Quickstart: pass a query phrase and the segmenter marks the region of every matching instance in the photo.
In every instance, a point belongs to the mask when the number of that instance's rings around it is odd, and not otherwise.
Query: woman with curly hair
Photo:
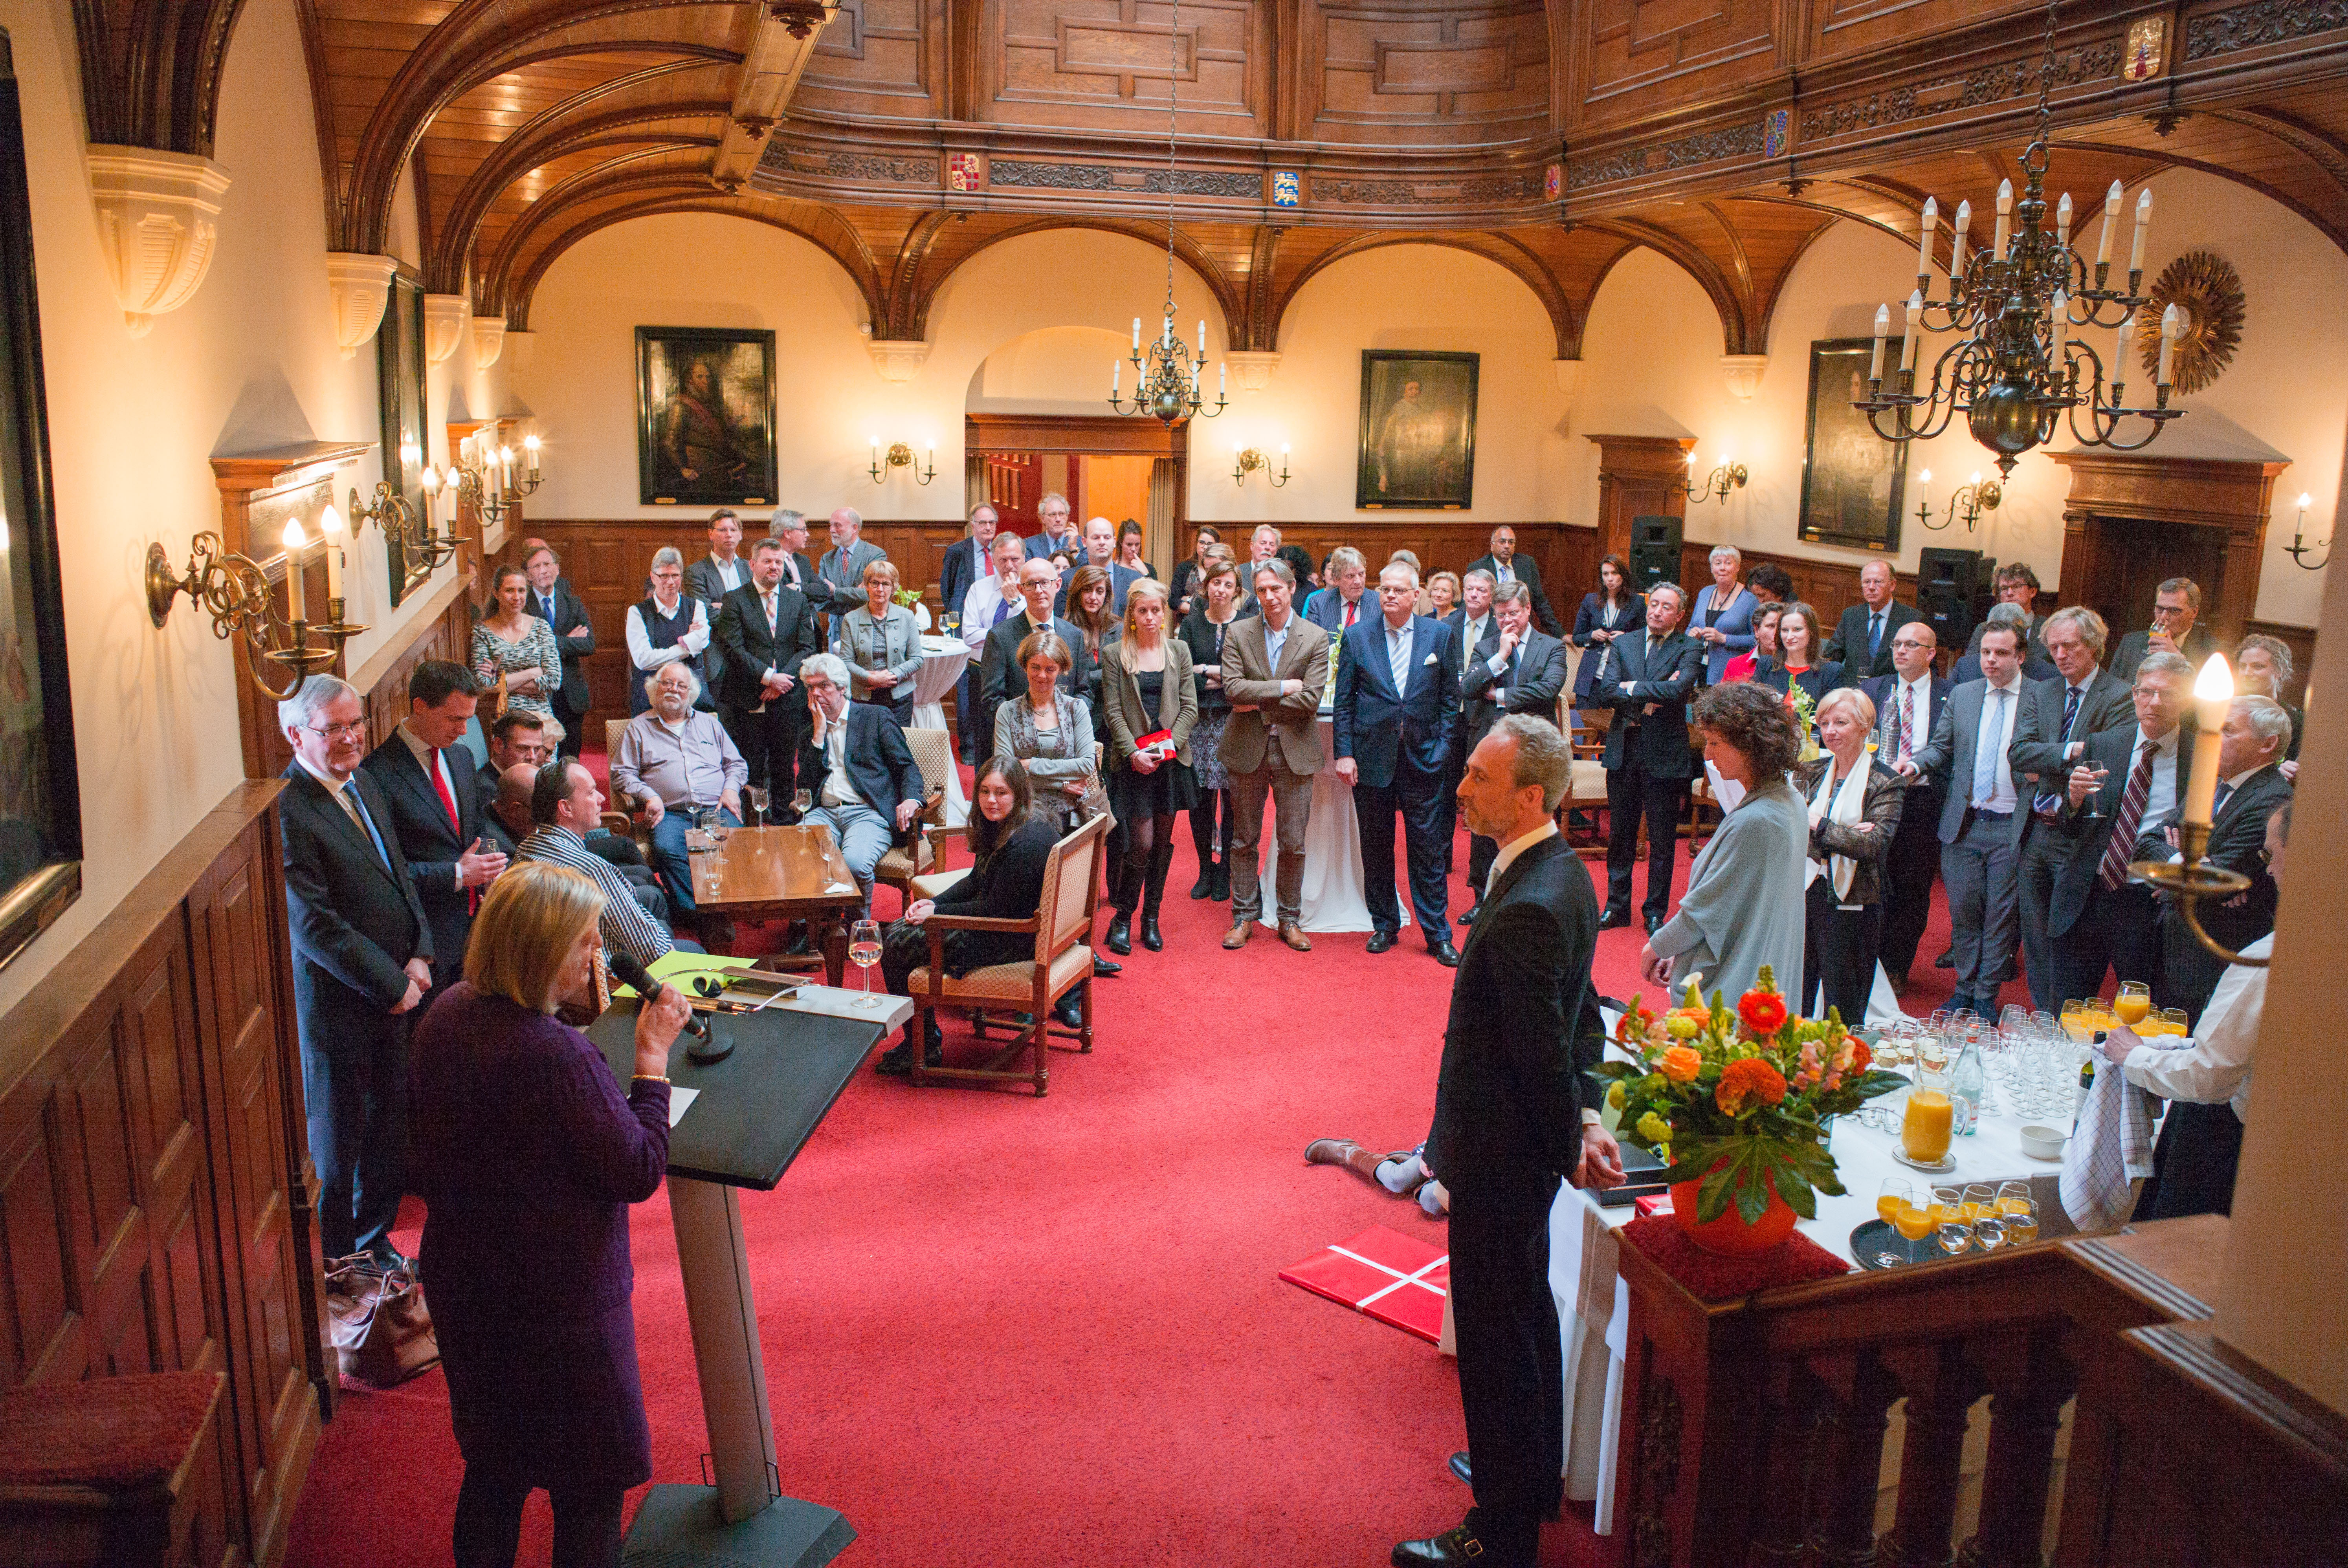
[[[1700,974],[1706,995],[1717,989],[1733,999],[1753,987],[1764,965],[1787,980],[1804,973],[1806,914],[1805,878],[1811,838],[1807,811],[1786,775],[1797,763],[1803,740],[1782,699],[1764,685],[1740,682],[1708,687],[1694,704],[1689,719],[1702,739],[1705,758],[1724,779],[1745,791],[1694,861],[1678,910],[1650,938],[1638,961],[1643,980],[1680,988]]]

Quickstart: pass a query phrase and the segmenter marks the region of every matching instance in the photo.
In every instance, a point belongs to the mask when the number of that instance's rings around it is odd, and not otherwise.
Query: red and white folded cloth
[[[1169,729],[1162,729],[1138,738],[1135,743],[1137,753],[1147,752],[1160,764],[1176,757],[1177,750]]]
[[[2136,1200],[2135,1184],[2152,1175],[2157,1097],[2127,1081],[2124,1072],[2098,1052],[2094,1077],[2084,1094],[2080,1113],[2066,1147],[2057,1189],[2067,1215],[2082,1234],[2114,1230],[2129,1220]],[[2176,1037],[2159,1036],[2142,1040],[2142,1045],[2162,1050],[2179,1049]]]
[[[1280,1272],[1280,1277],[1434,1344],[1438,1343],[1448,1282],[1448,1254],[1429,1244],[1378,1225],[1328,1247],[1311,1257]]]

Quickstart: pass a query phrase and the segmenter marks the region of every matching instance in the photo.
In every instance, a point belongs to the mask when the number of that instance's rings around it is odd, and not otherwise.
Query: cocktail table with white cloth
[[[960,639],[926,633],[920,639],[924,663],[915,676],[915,692],[911,721],[914,727],[945,730],[948,726],[942,708],[943,698],[953,690],[971,657],[967,645]],[[961,825],[967,821],[968,808],[957,769],[950,769],[946,780],[945,825]]]
[[[1353,789],[1335,771],[1333,723],[1325,714],[1319,722],[1323,764],[1313,779],[1304,854],[1304,873],[1300,899],[1300,926],[1308,933],[1368,932],[1374,927],[1366,903],[1358,824],[1353,801]],[[1276,892],[1279,852],[1267,799],[1267,821],[1260,849],[1263,899],[1260,923],[1276,927],[1278,917]]]

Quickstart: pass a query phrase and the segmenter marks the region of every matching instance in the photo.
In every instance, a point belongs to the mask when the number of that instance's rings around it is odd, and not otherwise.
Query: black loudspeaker
[[[1639,516],[1632,519],[1630,561],[1632,586],[1641,594],[1658,582],[1677,581],[1683,544],[1683,521],[1679,518],[1662,516]]]
[[[1985,619],[1992,601],[1995,562],[1975,550],[1928,548],[1920,552],[1918,605],[1927,622],[1933,627],[1941,647],[1962,656],[1975,625]]]

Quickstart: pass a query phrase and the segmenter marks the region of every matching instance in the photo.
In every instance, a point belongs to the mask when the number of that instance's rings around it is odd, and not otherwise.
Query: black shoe
[[[1057,1022],[1068,1029],[1082,1029],[1083,1020],[1076,996],[1073,992],[1055,1005],[1054,1016]]]
[[[1609,909],[1601,913],[1599,927],[1601,930],[1629,927],[1632,923],[1631,916],[1626,912]]]
[[[1953,969],[1955,966],[1952,948],[1944,952],[1934,960],[1934,968],[1938,969]]]
[[[1464,1450],[1451,1454],[1448,1462],[1449,1471],[1464,1484],[1472,1485],[1472,1473],[1469,1454]]]
[[[1093,974],[1098,978],[1111,978],[1122,973],[1121,965],[1110,960],[1095,957]]]
[[[1429,943],[1429,951],[1438,963],[1449,968],[1457,968],[1459,963],[1458,952],[1447,937],[1438,938]]]
[[[1207,900],[1213,897],[1214,868],[1211,864],[1201,865],[1198,878],[1189,891],[1189,897],[1194,900]]]
[[[1117,912],[1107,927],[1104,944],[1109,951],[1121,958],[1131,954],[1130,917],[1123,912]]]
[[[1645,933],[1651,937],[1665,923],[1664,917],[1650,915],[1643,921]]]
[[[1456,923],[1462,927],[1469,927],[1473,924],[1480,910],[1480,902],[1457,917]]]
[[[1373,955],[1381,954],[1393,948],[1396,945],[1397,932],[1380,929],[1373,931],[1366,946],[1366,953]]]
[[[1145,913],[1141,921],[1140,942],[1145,948],[1153,952],[1162,951],[1164,945],[1157,915]]]
[[[1448,1565],[1470,1563],[1481,1560],[1488,1549],[1468,1522],[1429,1539],[1400,1542],[1393,1548],[1389,1560],[1395,1568],[1445,1568]]]
[[[1218,862],[1215,867],[1213,887],[1210,897],[1214,901],[1229,902],[1231,896],[1231,879],[1229,860],[1225,859]]]

